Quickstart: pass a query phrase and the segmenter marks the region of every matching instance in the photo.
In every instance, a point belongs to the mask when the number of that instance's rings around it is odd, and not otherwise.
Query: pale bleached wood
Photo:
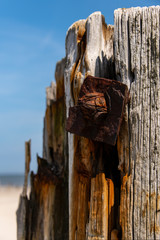
[[[159,239],[160,235],[159,228],[159,217],[157,211],[159,196],[159,181],[158,177],[160,161],[159,150],[159,96],[160,92],[159,77],[159,16],[160,6],[155,7],[143,8],[120,9],[115,11],[115,30],[114,34],[115,38],[115,66],[117,78],[128,85],[131,97],[130,106],[128,113],[129,135],[130,139],[129,146],[129,165],[130,167],[129,176],[126,180],[125,185],[130,193],[129,197],[127,197],[127,191],[122,191],[121,196],[121,211],[124,217],[124,209],[129,203],[130,213],[126,213],[125,220],[121,218],[122,224],[122,238],[127,239]],[[122,151],[120,155],[125,155],[127,147],[122,139],[120,139],[119,147]]]

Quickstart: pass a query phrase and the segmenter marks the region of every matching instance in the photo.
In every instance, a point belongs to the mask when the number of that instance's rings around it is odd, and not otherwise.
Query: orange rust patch
[[[157,211],[160,211],[160,195],[158,195],[156,200],[157,202]]]
[[[79,96],[79,92],[81,87],[81,83],[82,73],[81,72],[77,72],[76,74],[76,71],[79,66],[77,66],[76,70],[75,71],[75,75],[73,83],[73,92],[75,103],[76,104],[77,104],[78,96]],[[80,64],[80,60],[79,63],[78,65]]]
[[[85,39],[83,39],[84,36],[86,32],[85,26],[85,22],[83,21],[78,22],[74,23],[72,27],[72,29],[76,29],[74,31],[76,32],[77,36],[77,58],[74,65],[73,66],[71,71],[70,80],[72,96],[74,99],[75,102],[78,97],[76,96],[78,96],[81,85],[81,73],[82,69],[80,69],[81,67],[82,58],[85,50]],[[74,78],[76,82],[73,85]],[[77,81],[77,85],[76,83]],[[74,85],[76,86],[73,86]]]
[[[109,199],[109,206],[110,212],[112,207],[113,207],[114,203],[114,185],[112,180],[107,178],[106,180],[108,184],[109,194],[108,193]]]
[[[107,26],[106,22],[105,24],[105,19],[103,15],[102,16],[102,30],[103,36],[105,40],[105,41],[109,40],[113,38],[114,28],[113,26],[109,25]]]
[[[160,226],[159,226],[155,224],[155,231],[156,233],[160,233]]]
[[[129,178],[127,173],[123,178],[122,180],[121,189],[126,187],[126,185]]]
[[[151,224],[150,227],[150,233],[155,232],[155,228],[156,228],[155,224]]]
[[[150,197],[155,197],[156,195],[156,193],[154,192],[150,194]]]
[[[79,43],[82,39],[86,31],[85,26],[86,25],[80,25],[78,29],[77,38],[77,42]]]
[[[114,184],[112,180],[107,178],[106,180],[108,185],[108,235],[110,240],[110,238],[111,232],[113,228],[114,224],[114,206],[115,202],[113,201],[115,201],[114,190]]]
[[[70,83],[72,84],[74,77],[76,67],[76,63],[75,63],[72,68],[70,78]]]

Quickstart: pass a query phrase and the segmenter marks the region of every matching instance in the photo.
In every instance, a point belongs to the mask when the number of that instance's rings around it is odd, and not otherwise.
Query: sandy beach
[[[22,191],[22,187],[3,186],[0,186],[0,240],[16,240],[17,238],[16,233],[17,235],[16,216],[16,209],[17,211],[19,201],[19,197]]]

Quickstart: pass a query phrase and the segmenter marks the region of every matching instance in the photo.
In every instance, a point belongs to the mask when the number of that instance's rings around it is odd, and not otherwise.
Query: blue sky
[[[105,17],[107,24],[113,24],[114,9],[142,6],[160,5],[160,1],[156,0],[151,1],[147,0],[113,0],[109,1],[99,0],[82,0],[78,2],[73,1],[35,0],[0,0],[0,173],[24,173],[24,142],[31,138],[32,140],[32,158],[31,169],[36,171],[36,153],[42,156],[42,141],[43,119],[45,112],[45,88],[50,85],[50,81],[54,81],[54,73],[56,62],[65,56],[65,38],[67,30],[72,23],[80,19],[85,19],[92,13],[100,10]]]

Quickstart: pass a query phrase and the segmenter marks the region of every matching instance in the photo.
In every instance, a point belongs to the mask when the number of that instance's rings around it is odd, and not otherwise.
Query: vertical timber
[[[107,215],[108,201],[107,190],[103,187],[108,185],[104,173],[104,167],[101,169],[97,167],[96,172],[93,169],[95,164],[96,165],[103,160],[98,157],[97,153],[100,149],[96,143],[86,138],[78,136],[68,133],[69,184],[69,240],[98,239],[108,239],[107,220],[108,222]],[[65,79],[66,113],[68,118],[69,107],[74,106],[77,102],[79,91],[85,77],[89,75],[100,77],[114,78],[113,49],[113,27],[106,25],[104,17],[100,12],[92,13],[86,20],[81,20],[73,24],[68,30],[66,40],[66,65],[64,77]],[[83,211],[81,211],[81,218],[79,218],[79,209],[82,209],[83,205]],[[97,216],[96,211],[100,211]],[[97,226],[93,226],[95,221]],[[83,229],[79,226],[83,225]],[[90,209],[88,206],[90,203]]]
[[[115,20],[114,41],[114,45],[115,67],[117,79],[128,85],[131,97],[130,104],[124,125],[121,131],[128,127],[129,137],[127,142],[121,137],[123,133],[120,133],[119,146],[119,156],[120,162],[124,163],[124,156],[128,156],[128,164],[129,168],[124,173],[121,189],[120,219],[122,228],[122,239],[160,239],[159,197],[160,183],[159,176],[160,156],[159,149],[160,139],[159,124],[160,110],[159,106],[160,96],[159,67],[160,67],[159,54],[159,41],[160,37],[159,33],[160,29],[159,25],[160,11],[160,7],[158,7],[122,9],[115,10],[114,16]]]
[[[29,173],[30,169],[31,153],[31,140],[25,142],[25,171],[24,182],[23,191],[21,195],[19,200],[19,204],[18,209],[16,213],[17,219],[17,240],[24,240],[28,239],[29,231],[28,233],[29,225],[29,201],[27,196],[28,178]]]

